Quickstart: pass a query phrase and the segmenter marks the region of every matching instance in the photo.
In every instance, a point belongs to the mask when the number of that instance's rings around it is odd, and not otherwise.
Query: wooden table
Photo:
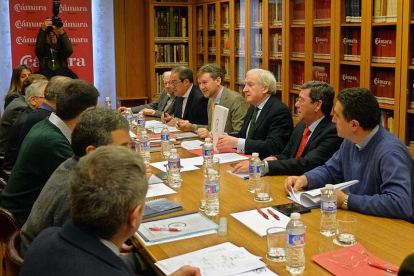
[[[220,217],[226,217],[228,221],[228,236],[222,237],[217,234],[209,235],[172,242],[146,247],[134,236],[132,241],[151,265],[157,261],[180,255],[207,247],[230,241],[237,246],[245,247],[252,254],[263,257],[262,261],[267,263],[269,269],[280,275],[289,275],[285,269],[286,263],[274,263],[266,259],[266,237],[261,237],[229,215],[232,213],[250,210],[261,207],[266,207],[291,202],[287,199],[283,187],[286,176],[267,177],[272,182],[271,193],[274,202],[268,203],[258,203],[253,200],[254,196],[248,190],[248,182],[225,172],[231,169],[230,164],[222,164],[220,182],[220,215],[212,218],[217,224]],[[348,213],[357,216],[358,220],[357,240],[371,253],[389,262],[399,265],[407,255],[414,252],[414,225],[401,220],[375,217],[338,209],[338,215]],[[327,271],[312,261],[311,257],[316,254],[341,248],[332,243],[332,239],[324,237],[319,234],[319,227],[321,216],[320,209],[315,209],[310,213],[302,215],[302,219],[306,227],[306,244],[305,248],[306,264],[305,275],[330,275]],[[167,195],[168,199],[183,204],[184,211],[174,213],[174,215],[191,212],[198,211],[200,195],[204,180],[202,170],[181,173],[183,181],[181,188],[177,189],[177,194]],[[193,157],[187,150],[180,148],[178,152],[182,158]],[[160,153],[152,153],[152,162],[162,161]],[[154,269],[159,275],[163,275],[154,264]],[[152,168],[154,173],[158,172],[156,168]],[[163,217],[172,216],[168,214]]]

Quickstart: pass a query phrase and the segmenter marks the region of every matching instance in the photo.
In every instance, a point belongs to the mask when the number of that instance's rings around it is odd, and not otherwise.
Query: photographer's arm
[[[56,28],[54,25],[54,30],[59,34],[61,42],[61,49],[59,54],[64,58],[68,58],[72,55],[73,51],[71,43],[67,34],[64,30],[63,28]]]
[[[36,56],[39,58],[43,57],[45,54],[45,48],[44,46],[46,42],[46,31],[49,26],[52,26],[52,22],[51,19],[46,19],[43,25],[39,31],[36,41],[35,52]]]

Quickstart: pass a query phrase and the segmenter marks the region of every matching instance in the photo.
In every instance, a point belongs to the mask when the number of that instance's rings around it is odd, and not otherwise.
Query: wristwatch
[[[345,210],[348,210],[348,201],[349,195],[345,195],[344,200],[344,201],[341,208]]]

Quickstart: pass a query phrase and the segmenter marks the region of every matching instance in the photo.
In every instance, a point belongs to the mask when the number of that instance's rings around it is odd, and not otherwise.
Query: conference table
[[[263,257],[262,261],[266,263],[270,270],[280,275],[289,275],[285,268],[286,262],[276,263],[266,259],[267,239],[258,235],[230,215],[233,213],[267,207],[291,202],[287,197],[283,187],[286,176],[265,176],[271,183],[271,196],[274,200],[269,203],[259,203],[254,201],[254,195],[248,191],[248,181],[227,173],[231,168],[230,163],[220,164],[220,208],[219,215],[209,218],[218,224],[221,217],[226,217],[228,221],[228,231],[226,236],[220,236],[216,234],[212,234],[155,245],[146,247],[136,236],[131,237],[133,244],[152,267],[158,275],[164,275],[154,264],[155,262],[226,242],[230,242],[240,247],[244,247],[252,254]],[[414,225],[403,220],[375,217],[338,209],[338,215],[347,214],[355,215],[358,219],[357,232],[357,241],[372,254],[398,266],[407,255],[414,252]],[[330,273],[311,260],[311,256],[341,248],[332,242],[332,238],[322,236],[319,232],[321,214],[320,209],[314,209],[311,213],[303,214],[302,220],[306,226],[306,244],[305,248],[306,264],[304,275],[330,275]],[[197,211],[199,207],[201,190],[203,185],[204,178],[202,169],[182,173],[182,187],[175,189],[177,193],[164,196],[174,202],[180,203],[184,206],[182,211],[157,217],[162,218]],[[181,158],[195,157],[195,155],[182,148],[178,148],[178,152]],[[163,161],[160,152],[151,153],[151,162]],[[157,168],[152,167],[153,173],[159,172]]]

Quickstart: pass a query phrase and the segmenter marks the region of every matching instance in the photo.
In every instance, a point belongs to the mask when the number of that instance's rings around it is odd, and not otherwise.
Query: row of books
[[[291,66],[292,70],[291,74],[292,78],[292,89],[296,90],[300,90],[301,85],[304,83],[305,76],[304,75],[304,63],[302,62],[292,62]]]
[[[245,60],[244,58],[240,58],[236,60],[236,82],[240,82],[243,83],[245,78]]]
[[[304,57],[305,55],[305,29],[303,28],[293,28],[291,29],[292,37],[292,41],[295,43],[292,43],[292,52],[291,56],[294,57]]]
[[[330,59],[330,37],[331,35],[330,28],[315,28],[314,31],[314,40],[313,47],[314,55],[313,53],[314,58],[323,59]]]
[[[197,8],[197,29],[199,30],[203,30],[203,10],[200,6],[200,8]]]
[[[282,12],[282,0],[270,0],[268,10],[269,8],[269,20],[270,26],[281,26],[282,24],[282,17],[283,19]]]
[[[360,23],[361,21],[361,0],[346,0],[345,3],[345,21],[348,23]]]
[[[379,63],[396,63],[396,28],[392,26],[387,28],[383,27],[379,28],[373,28],[372,49],[372,62]]]
[[[164,89],[163,80],[163,72],[156,72],[155,75],[156,90],[155,93],[157,94],[161,94],[162,90]]]
[[[313,76],[313,80],[318,81],[329,83],[330,83],[330,66],[329,62],[328,64],[320,63],[322,64],[314,63],[313,67],[312,65]]]
[[[381,110],[381,117],[380,122],[383,127],[390,132],[393,133],[394,129],[394,118],[393,111],[387,110]]]
[[[216,51],[216,36],[214,35],[208,37],[208,52],[211,53],[215,53]]]
[[[251,1],[251,8],[252,20],[252,24],[251,22],[252,27],[262,27],[263,23],[262,8],[262,0]]]
[[[245,53],[245,35],[244,30],[241,30],[236,32],[236,45],[235,43],[236,48],[235,51],[237,55],[244,55]]]
[[[270,34],[270,57],[281,57],[282,55],[282,34],[280,33],[273,33],[275,34]]]
[[[409,114],[409,117],[407,119],[409,118],[409,124],[407,124],[408,128],[408,146],[410,147],[414,147],[414,116],[413,114]]]
[[[412,74],[411,76],[411,87],[410,102],[410,108],[413,109],[414,109],[414,77]],[[410,115],[413,117],[414,119],[414,115]],[[414,121],[413,122],[414,124]]]
[[[155,53],[156,67],[158,63],[158,65],[167,63],[170,64],[187,63],[188,65],[188,45],[184,44],[156,44],[155,47]]]
[[[374,0],[373,5],[373,22],[396,22],[397,20],[398,4],[399,0]]]
[[[196,44],[196,49],[197,53],[203,54],[204,48],[203,38],[202,33],[199,37],[199,35],[197,35]]]
[[[245,5],[244,1],[240,1],[242,2],[236,2],[235,5],[235,27],[238,28],[245,28]]]
[[[276,82],[276,87],[277,89],[281,89],[282,88],[281,75],[282,65],[279,63],[271,63],[269,66],[269,70],[274,74],[277,84]]]
[[[224,79],[229,80],[231,75],[230,72],[230,58],[228,57],[222,57],[221,63],[221,67],[223,71],[224,75]]]
[[[254,68],[263,68],[263,64],[262,59],[252,59],[251,62],[251,66],[249,67]]]
[[[317,24],[322,24],[331,23],[331,0],[315,0],[314,3],[314,23]]]
[[[356,27],[345,28],[343,35],[344,52],[343,59],[347,61],[360,61],[361,57],[360,53],[361,49],[360,45],[361,33],[360,28]]]
[[[292,24],[305,24],[305,0],[293,0],[291,2],[293,14],[292,15]]]
[[[394,101],[395,79],[395,74],[394,70],[378,69],[373,69],[371,75],[371,90],[377,99],[379,103],[384,104],[394,104],[395,100]]]
[[[223,31],[222,34],[221,38],[222,42],[221,46],[222,48],[222,53],[225,54],[230,54],[230,36],[229,31]]]
[[[178,38],[187,37],[187,18],[186,9],[170,7],[163,10],[158,9],[156,15],[155,19],[155,23],[154,36],[161,38],[168,38],[169,41],[173,38]]]
[[[229,4],[227,3],[223,3],[223,5],[221,7],[221,15],[220,13],[221,19],[221,27],[224,28],[230,28],[230,13]]]
[[[208,20],[207,25],[208,23],[208,29],[210,30],[214,30],[216,27],[216,12],[214,4],[213,6],[208,6]]]
[[[360,87],[360,68],[357,66],[345,66],[341,67],[341,80],[340,78],[341,84],[341,89],[357,87]]]
[[[253,56],[260,57],[263,55],[263,50],[262,37],[262,33],[260,32],[254,34],[254,47]]]

